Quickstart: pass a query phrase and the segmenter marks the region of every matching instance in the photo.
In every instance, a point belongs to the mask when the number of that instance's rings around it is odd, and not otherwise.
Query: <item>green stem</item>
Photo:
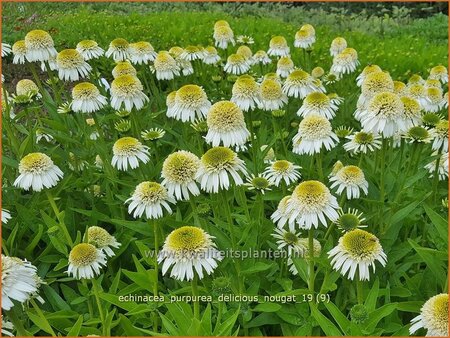
[[[189,203],[191,207],[194,220],[194,225],[199,226],[201,226],[201,224],[197,211],[197,209],[195,201],[195,196],[191,195],[190,197],[189,195]]]
[[[159,277],[158,260],[159,243],[158,238],[158,224],[156,220],[153,220],[152,225],[153,225],[154,245],[154,253],[155,261],[154,259],[155,273],[155,281],[153,287],[153,293],[156,298],[158,295],[158,281]],[[153,328],[154,332],[159,332],[157,331],[158,327],[158,316],[156,312],[156,310],[153,314]]]
[[[199,302],[198,298],[199,296],[197,281],[197,279],[198,279],[196,274],[194,274],[194,277],[191,283],[192,289],[192,293],[194,300],[193,304],[194,306],[194,319],[195,317],[198,321],[200,319],[200,315]]]
[[[383,225],[382,220],[384,204],[385,196],[385,186],[384,182],[385,176],[385,156],[387,141],[387,139],[383,138],[382,141],[382,147],[380,163],[380,203],[378,217],[379,221],[378,224],[380,225],[380,229],[383,229]]]
[[[363,286],[362,282],[358,277],[356,281],[357,291],[357,296],[358,304],[363,304]]]
[[[105,337],[106,333],[106,324],[104,315],[100,299],[99,294],[97,283],[98,282],[93,279],[92,278],[92,282],[94,294],[96,301],[100,317],[102,325],[102,333]]]
[[[309,249],[308,247],[309,253],[309,283],[308,281],[309,290],[313,295],[314,291],[314,282],[315,278],[314,267],[314,232],[313,228],[310,228],[308,234],[308,239]]]
[[[433,191],[433,200],[436,201],[437,189],[439,180],[439,176],[438,171],[439,173],[439,167],[442,151],[442,146],[438,151],[438,156],[435,161],[436,161],[436,163],[433,176],[433,180],[432,189],[431,191]]]
[[[23,325],[23,321],[17,316],[18,306],[14,307],[9,311],[8,312],[8,317],[11,322],[12,323],[14,328],[17,332],[17,337],[21,337],[29,335],[29,334],[25,329]]]
[[[93,309],[90,298],[88,297],[87,301],[88,307],[89,317],[90,319],[94,318],[93,311]],[[86,279],[82,279],[81,281],[83,286],[88,290],[89,290]]]
[[[317,167],[319,176],[319,180],[323,182],[324,179],[322,165],[321,152],[318,153],[316,158],[317,162]]]
[[[46,188],[45,192],[49,202],[54,212],[59,224],[61,229],[64,234],[65,238],[66,236],[67,244],[72,248],[74,244],[62,217],[60,216],[60,212],[57,206],[50,190]]]
[[[38,315],[45,324],[46,322],[46,327],[47,325],[50,332],[49,332],[54,338],[56,335],[53,329],[43,313],[33,298],[32,299],[31,297],[30,302]]]
[[[56,104],[58,107],[61,103],[61,96],[56,85],[55,81],[48,62],[46,60],[44,63],[49,79],[51,83],[52,91],[54,92]]]

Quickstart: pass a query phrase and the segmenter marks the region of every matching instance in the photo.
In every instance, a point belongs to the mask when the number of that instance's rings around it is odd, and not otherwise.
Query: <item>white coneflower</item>
[[[63,173],[53,162],[50,157],[42,153],[30,153],[21,159],[19,166],[19,177],[14,181],[14,186],[28,190],[31,188],[35,191],[40,191],[44,188],[50,188],[56,185],[59,180],[63,177]]]
[[[325,73],[324,69],[321,67],[316,67],[311,70],[311,76],[316,79],[318,79],[322,77]]]
[[[214,25],[214,29],[216,29],[220,27],[230,27],[229,23],[225,20],[219,20],[217,21],[216,21]]]
[[[157,55],[154,61],[154,67],[156,74],[156,78],[159,80],[172,80],[176,76],[180,76],[180,68],[175,59],[166,51],[160,51]]]
[[[447,91],[444,95],[442,103],[442,107],[440,108],[444,109],[448,109],[449,105],[449,95]]]
[[[252,59],[253,53],[251,49],[247,46],[243,45],[244,46],[241,46],[237,49],[236,54],[243,56],[247,62],[251,65],[253,64],[253,60]]]
[[[394,93],[402,97],[402,96],[407,95],[407,87],[405,83],[400,81],[393,81],[394,86],[393,90],[393,94]]]
[[[56,60],[57,65],[58,69],[58,75],[61,80],[68,81],[77,81],[81,78],[87,77],[92,68],[84,59],[82,55],[75,49],[67,49],[58,53]]]
[[[446,67],[442,65],[440,65],[432,68],[430,71],[429,79],[435,79],[440,81],[443,83],[448,83],[448,71]]]
[[[345,48],[341,53],[337,55],[333,58],[333,63],[330,72],[338,75],[339,76],[343,74],[349,74],[355,71],[357,67],[360,64],[358,59],[358,55],[355,49],[351,48]]]
[[[288,56],[290,52],[290,49],[285,38],[282,36],[275,36],[270,40],[269,45],[269,49],[267,53],[268,55],[273,56]]]
[[[354,229],[354,230],[347,232],[341,237],[340,237],[338,245],[328,252],[329,258],[333,257],[331,263],[333,269],[340,272],[343,276],[347,275],[349,279],[353,280],[358,268],[359,276],[359,281],[370,280],[370,273],[369,268],[371,265],[375,272],[375,262],[378,261],[385,267],[387,261],[387,257],[382,248],[377,237],[369,232],[359,229]]]
[[[441,88],[433,87],[429,87],[425,89],[426,95],[426,102],[423,106],[423,107],[426,112],[438,112],[441,108],[443,99],[443,91]]]
[[[336,38],[332,40],[330,47],[330,54],[333,58],[334,57],[343,52],[347,47],[347,41],[342,37],[336,37]]]
[[[224,69],[225,72],[233,74],[238,75],[245,73],[250,69],[250,65],[246,58],[244,56],[237,54],[231,54],[227,59],[227,63],[225,64]]]
[[[376,149],[381,149],[381,138],[378,134],[374,134],[370,132],[358,131],[346,137],[349,141],[344,144],[344,149],[353,153],[353,154],[357,154],[361,152],[365,154],[369,151],[372,152]]]
[[[332,195],[327,187],[321,182],[313,180],[309,180],[301,183],[295,188],[290,198],[287,202],[286,210],[286,214],[289,215],[289,223],[292,224],[296,222],[300,228],[307,229],[311,229],[313,226],[317,229],[320,223],[327,228],[327,222],[325,216],[332,221],[335,221],[338,217],[337,209],[339,208],[336,198]]]
[[[160,128],[150,128],[152,129],[144,130],[141,132],[141,136],[144,140],[149,141],[154,141],[164,137],[165,133],[166,133],[165,130],[164,130]]]
[[[41,97],[38,86],[31,80],[27,79],[22,79],[17,82],[16,87],[16,92],[17,96],[21,96],[23,95],[28,96],[32,96],[36,95],[39,99]]]
[[[272,147],[270,147],[267,145],[262,145],[260,148],[263,156],[264,154],[263,161],[265,163],[270,163],[276,159],[275,153]]]
[[[179,56],[182,59],[188,61],[193,61],[198,59],[202,59],[203,55],[203,51],[197,46],[194,46],[190,45],[192,46],[187,46]]]
[[[106,256],[113,257],[115,254],[111,248],[119,248],[121,245],[116,239],[115,237],[111,235],[108,231],[100,227],[96,226],[90,226],[87,231],[87,239],[89,243],[93,245],[97,248],[105,252]]]
[[[230,101],[236,103],[238,107],[245,111],[252,109],[260,105],[260,88],[254,78],[248,75],[243,75],[238,78],[234,84],[232,88],[232,96]]]
[[[123,104],[126,111],[132,111],[133,106],[139,111],[149,99],[143,92],[143,86],[138,78],[130,75],[124,75],[118,77],[114,79],[111,85],[111,105],[115,110],[120,110]]]
[[[15,42],[12,47],[12,52],[14,56],[13,59],[13,64],[24,64],[25,62],[27,51],[25,43],[25,40],[20,40],[16,42]]]
[[[28,300],[38,291],[39,283],[39,279],[36,272],[37,271],[36,267],[29,262],[16,257],[13,257],[2,255],[2,309],[9,310],[14,306],[13,300],[23,303]]]
[[[404,111],[404,105],[401,99],[395,94],[388,92],[382,92],[375,95],[370,101],[365,111],[361,116],[361,122],[364,131],[369,132],[378,133],[386,137],[391,137],[397,132],[404,132],[407,128],[407,124],[405,123],[406,117]]]
[[[183,52],[184,52],[184,49],[178,46],[174,46],[170,48],[168,52],[175,60],[180,60],[180,57]]]
[[[219,56],[217,51],[215,47],[211,46],[209,46],[205,48],[205,52],[202,60],[203,62],[204,63],[210,65],[218,63],[221,59],[221,57]]]
[[[403,123],[405,124],[405,128],[407,128],[420,125],[422,122],[422,110],[419,102],[415,99],[411,97],[407,96],[404,96],[400,98],[403,103],[404,109],[404,119]]]
[[[429,101],[427,97],[427,91],[426,87],[421,84],[413,84],[407,86],[407,91],[406,95],[411,97],[419,101],[420,104],[423,109],[428,105],[429,105]]]
[[[76,49],[83,57],[85,60],[89,60],[98,58],[102,56],[103,56],[105,51],[100,47],[96,41],[92,40],[82,40],[77,44]]]
[[[364,108],[374,96],[378,93],[384,92],[388,92],[392,93],[394,89],[394,83],[389,73],[381,71],[376,71],[372,72],[369,72],[365,77],[361,85],[361,94],[357,102],[358,106],[362,106]]]
[[[421,308],[420,314],[411,320],[411,327],[408,329],[411,335],[421,328],[423,328],[427,330],[426,336],[437,337],[448,337],[448,301],[449,295],[446,293],[442,293],[428,299]]]
[[[118,61],[123,61],[130,58],[130,50],[128,41],[122,38],[116,38],[110,42],[108,50],[105,52],[105,56],[109,58],[110,57],[112,56],[113,60],[117,62]]]
[[[150,160],[149,155],[148,147],[143,145],[136,139],[132,137],[123,137],[118,140],[114,143],[113,150],[113,157],[111,162],[112,166],[116,167],[120,170],[127,171],[129,164],[132,169],[139,167],[139,160],[145,164]]]
[[[42,62],[50,60],[52,57],[56,57],[57,53],[56,49],[54,47],[54,43],[52,38],[48,32],[41,30],[32,30],[26,34],[25,39],[26,54],[26,58],[29,62],[40,61]]]
[[[253,56],[253,64],[260,63],[264,65],[270,64],[272,61],[265,51],[263,50],[258,50]]]
[[[421,75],[417,74],[413,74],[408,80],[408,86],[410,86],[418,84],[423,86],[425,85],[425,81],[422,77]]]
[[[169,93],[166,98],[166,104],[167,108],[166,115],[170,117],[171,116],[173,116],[173,109],[175,105],[176,99],[176,91],[173,91]]]
[[[434,150],[438,150],[442,148],[443,151],[446,152],[448,151],[448,133],[449,125],[448,120],[442,120],[437,123],[433,129],[433,132],[435,136],[435,138],[432,145],[432,149]]]
[[[313,92],[325,92],[325,88],[320,84],[308,73],[302,70],[298,69],[290,73],[287,78],[283,86],[283,92],[288,95],[286,96],[303,99],[309,94]]]
[[[163,263],[162,268],[162,274],[165,275],[171,267],[170,277],[181,281],[185,280],[189,281],[194,279],[195,272],[200,280],[204,277],[204,270],[208,276],[212,273],[217,266],[217,262],[223,258],[220,252],[216,248],[216,244],[211,240],[215,238],[200,228],[189,226],[184,226],[171,232],[166,239],[163,248],[158,254],[158,262]]]
[[[246,127],[244,116],[242,111],[235,103],[228,101],[220,101],[212,105],[207,115],[207,120],[208,132],[205,138],[206,142],[211,144],[215,147],[221,144],[226,147],[235,146],[241,146],[245,144],[250,134]]]
[[[166,101],[168,108],[166,115],[169,117],[174,118],[183,122],[189,121],[193,122],[197,119],[204,119],[206,116],[211,106],[206,94],[202,87],[190,84],[182,87],[173,94],[173,92],[169,94]],[[172,99],[174,100],[173,105],[172,104]]]
[[[288,56],[283,56],[278,60],[277,65],[277,69],[276,71],[277,75],[284,78],[288,76],[294,69],[294,64],[290,57]]]
[[[279,203],[277,209],[271,216],[271,220],[276,224],[278,228],[282,228],[287,224],[289,224],[290,231],[293,232],[295,228],[295,220],[290,220],[290,217],[292,212],[288,212],[287,209],[289,204],[288,204],[291,197],[291,195],[289,195],[282,198]]]
[[[194,73],[194,69],[191,62],[186,60],[181,59],[177,59],[177,62],[180,68],[181,72],[183,76],[187,76],[192,74]]]
[[[328,119],[332,119],[335,115],[336,111],[338,110],[338,106],[325,94],[320,92],[314,92],[307,95],[303,102],[301,108],[297,111],[297,115],[305,117],[311,115],[317,115],[325,117]]]
[[[42,129],[38,128],[35,133],[36,137],[36,143],[38,143],[42,140],[45,140],[46,142],[50,142],[54,139],[52,135],[45,133]]]
[[[301,166],[292,163],[286,160],[279,160],[271,162],[271,165],[266,168],[263,173],[265,177],[269,180],[270,183],[278,187],[283,179],[287,186],[301,178],[301,173],[300,175],[299,169],[301,169]]]
[[[300,240],[300,233],[293,231],[288,231],[284,229],[276,227],[272,235],[276,240],[276,244],[278,245],[277,250],[286,250],[289,256],[296,255],[303,256],[306,248]]]
[[[345,213],[342,208],[338,210],[339,218],[334,222],[341,231],[343,233],[356,229],[361,228],[365,228],[368,226],[363,224],[365,220],[362,213],[357,210],[358,209],[353,209],[349,208]]]
[[[343,167],[335,173],[330,174],[331,189],[337,187],[337,194],[341,195],[345,189],[346,193],[347,199],[359,198],[361,189],[366,196],[368,193],[368,183],[365,178],[363,171],[359,167],[352,165]]]
[[[178,151],[169,155],[165,160],[162,167],[161,177],[163,178],[162,184],[166,187],[170,195],[174,195],[175,199],[180,200],[189,200],[190,195],[197,196],[200,194],[195,178],[200,166],[200,159],[193,153],[186,151]]]
[[[300,30],[296,32],[295,36],[294,45],[297,48],[301,48],[306,49],[311,47],[316,40],[315,35],[311,30],[302,28]]]
[[[107,99],[103,96],[95,85],[87,82],[82,82],[74,86],[72,90],[72,96],[73,100],[71,106],[72,110],[75,112],[90,113],[95,112],[99,110],[104,107],[107,103]]]
[[[70,252],[69,257],[69,266],[67,271],[68,275],[72,275],[75,279],[91,279],[100,274],[101,267],[106,265],[106,257],[104,253],[99,249],[97,249],[94,245],[86,243],[81,243],[74,246]]]
[[[231,28],[228,26],[222,25],[224,26],[219,26],[214,28],[214,32],[213,37],[215,41],[215,46],[222,49],[227,49],[229,43],[230,44],[235,45],[234,34]]]
[[[298,131],[293,140],[293,152],[297,154],[306,154],[311,155],[320,152],[323,145],[327,151],[335,146],[338,141],[338,137],[333,131],[330,123],[326,117],[314,115],[309,115],[300,122]]]
[[[264,110],[268,111],[281,109],[288,101],[287,95],[283,92],[280,82],[274,79],[268,78],[262,82],[260,86],[261,100],[259,107]]]
[[[12,332],[14,329],[14,325],[10,322],[6,320],[5,320],[3,316],[1,316],[1,332],[3,336],[7,336],[12,337],[14,336]]]
[[[304,249],[292,253],[291,257],[288,258],[287,263],[288,268],[289,266],[289,271],[294,275],[298,275],[298,271],[294,263],[292,258],[302,258],[306,260],[307,261],[309,260],[311,256],[309,252],[309,239],[307,238],[299,238],[298,242],[298,246]],[[313,257],[320,257],[322,249],[320,242],[316,239],[314,237],[313,242]]]
[[[9,44],[5,43],[2,42],[1,45],[1,57],[3,58],[5,56],[9,55],[11,52],[11,46]]]
[[[126,60],[124,61],[118,61],[112,71],[113,78],[115,79],[118,77],[125,75],[137,76],[137,71],[133,66],[130,61]]]
[[[262,175],[256,175],[252,174],[246,177],[246,183],[244,183],[244,186],[248,188],[248,190],[255,190],[263,194],[265,194],[266,191],[270,191],[271,190],[270,185],[271,187],[271,183]]]
[[[442,90],[442,85],[440,81],[437,79],[432,79],[428,78],[425,82],[424,86],[427,88],[441,88]]]
[[[157,54],[154,49],[152,45],[148,42],[144,41],[139,41],[141,42],[132,43],[129,45],[129,49],[130,61],[135,64],[148,64],[150,60],[151,61],[155,60]]]
[[[438,178],[440,181],[445,180],[448,178],[449,165],[449,153],[447,152],[443,152],[445,153],[442,153],[439,159],[439,163],[437,164],[438,168],[437,167],[438,170],[437,175],[438,173]],[[428,171],[430,175],[428,176],[431,178],[433,177],[436,169],[436,165],[437,159],[429,163],[424,166],[424,168]],[[433,152],[431,156],[437,156],[438,154],[437,152]]]
[[[11,220],[11,215],[9,211],[10,210],[3,209],[2,207],[1,212],[1,222],[5,224],[7,224],[9,220],[10,218]]]
[[[236,186],[243,184],[243,181],[239,174],[240,171],[245,175],[247,174],[244,161],[238,158],[237,154],[230,149],[225,147],[215,147],[208,150],[201,158],[201,162],[200,167],[197,173],[196,179],[201,185],[201,189],[209,193],[216,193],[221,189],[228,190],[230,183],[229,175],[231,176]]]
[[[379,66],[374,64],[370,64],[365,67],[362,72],[358,75],[356,79],[358,88],[359,87],[361,87],[364,81],[367,77],[370,74],[378,72],[382,72],[382,70]]]
[[[433,140],[434,134],[433,132],[426,127],[418,126],[414,126],[410,128],[402,135],[400,135],[404,138],[405,138],[408,143],[429,143]]]
[[[251,36],[245,35],[240,35],[238,36],[237,36],[236,40],[238,43],[247,45],[254,44],[254,40]]]
[[[145,213],[145,217],[148,219],[157,219],[163,217],[163,207],[170,215],[172,211],[169,203],[175,204],[176,202],[174,198],[170,195],[165,187],[156,182],[145,181],[137,185],[131,197],[124,202],[126,203],[130,202],[128,209],[128,213],[133,215],[134,218],[139,218]]]

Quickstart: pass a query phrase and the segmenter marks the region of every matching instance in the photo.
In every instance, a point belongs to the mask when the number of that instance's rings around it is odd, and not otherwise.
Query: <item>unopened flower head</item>
[[[323,145],[327,151],[335,146],[338,141],[338,138],[334,132],[328,119],[322,116],[314,115],[309,115],[303,119],[300,123],[298,131],[293,140],[293,152],[297,154],[306,154],[311,155],[320,152]]]
[[[280,82],[274,79],[267,78],[263,81],[260,86],[261,97],[260,108],[269,111],[281,109],[288,101],[287,95],[283,92]]]
[[[171,93],[169,95],[166,102],[168,107],[167,116],[174,118],[183,122],[189,121],[192,122],[197,119],[204,119],[206,116],[211,106],[206,94],[202,87],[195,85],[186,85],[177,90],[175,94]],[[172,106],[172,100],[174,101]]]
[[[335,114],[338,109],[338,105],[332,102],[332,101],[326,94],[319,92],[313,92],[308,94],[304,100],[302,105],[298,111],[296,115],[306,117],[312,115],[317,115],[322,116],[328,119],[332,119],[335,115]]]
[[[285,38],[282,36],[275,36],[270,40],[269,45],[268,55],[273,56],[288,56],[290,52],[290,49]]]
[[[234,84],[232,88],[232,96],[230,101],[233,102],[240,108],[244,111],[252,110],[260,104],[260,88],[252,76],[244,75],[238,78]]]
[[[41,97],[38,86],[34,83],[34,81],[27,79],[22,79],[17,82],[16,87],[16,92],[17,96],[27,95],[36,95],[39,97]]]
[[[148,147],[143,145],[136,139],[132,137],[123,137],[115,142],[113,148],[113,156],[111,164],[119,170],[128,171],[128,164],[133,170],[139,166],[139,161],[146,163],[149,161],[149,156]]]
[[[448,71],[446,67],[442,65],[438,65],[440,66],[436,66],[431,69],[430,72],[429,78],[431,79],[435,79],[440,81],[443,83],[448,83]]]
[[[165,275],[171,267],[170,276],[181,281],[185,280],[189,281],[193,279],[195,274],[201,279],[204,277],[204,271],[209,276],[217,266],[217,262],[223,258],[217,249],[212,236],[200,228],[189,226],[184,226],[171,232],[166,239],[163,248],[158,255],[158,262],[162,263],[162,274]]]
[[[39,61],[44,62],[49,60],[53,57],[56,57],[57,53],[56,49],[54,47],[54,43],[52,38],[48,32],[41,30],[32,30],[26,34],[25,38],[26,58],[29,62]]]
[[[131,197],[124,202],[126,203],[130,202],[128,209],[128,213],[133,215],[134,218],[139,218],[145,213],[145,218],[150,219],[157,219],[163,217],[163,207],[170,215],[172,211],[169,203],[175,203],[175,199],[168,192],[164,186],[156,182],[145,181],[137,185]]]
[[[106,257],[102,250],[96,248],[94,245],[86,243],[81,243],[74,246],[70,252],[69,257],[69,265],[67,273],[77,279],[91,279],[100,274],[101,267],[106,265]]]
[[[228,58],[226,63],[224,67],[224,71],[232,74],[239,75],[247,72],[250,68],[250,64],[248,60],[243,56],[239,54],[231,54]]]
[[[330,182],[332,182],[331,189],[337,187],[337,194],[341,195],[345,190],[347,199],[355,199],[360,197],[360,189],[366,196],[368,193],[368,183],[365,178],[363,171],[358,167],[353,165],[348,165],[350,166],[345,166],[335,173],[330,176]]]
[[[336,37],[336,38],[332,40],[330,47],[330,54],[333,58],[334,57],[343,52],[347,47],[347,41],[342,37]]]
[[[122,38],[116,38],[110,42],[109,47],[105,54],[106,57],[112,57],[114,61],[123,61],[130,58],[130,50],[128,41]]]
[[[38,290],[39,285],[40,285],[36,267],[29,262],[16,257],[13,257],[2,255],[2,309],[9,311],[14,305],[13,300],[23,303],[30,299]]]
[[[433,139],[434,136],[432,132],[427,127],[419,126],[413,126],[406,131],[404,135],[402,135],[407,141],[409,143],[430,143]]]
[[[31,187],[33,191],[40,191],[44,188],[50,188],[56,185],[59,180],[63,177],[63,173],[53,162],[50,157],[42,153],[30,153],[22,158],[19,164],[19,172],[20,174],[14,182],[14,186],[22,188],[28,191]]]
[[[85,60],[89,60],[98,58],[104,55],[104,50],[100,47],[96,41],[92,40],[82,40],[77,44],[76,49],[83,57]]]
[[[154,61],[156,57],[157,53],[155,51],[153,47],[149,42],[145,41],[140,41],[135,43],[131,43],[129,46],[130,61],[135,64],[147,64],[151,61]]]
[[[248,176],[247,177],[247,182],[243,184],[250,190],[254,190],[263,194],[267,191],[271,190],[271,182],[270,182],[262,175],[256,175],[252,174]]]
[[[325,73],[324,69],[321,67],[314,67],[311,72],[311,76],[316,79],[318,79],[322,77]]]
[[[234,103],[230,101],[220,101],[212,105],[207,115],[207,120],[208,132],[205,138],[206,142],[211,144],[215,147],[221,144],[226,147],[235,146],[240,146],[245,144],[250,134],[246,127],[244,116],[242,110]]]
[[[332,195],[327,187],[321,182],[313,180],[301,182],[295,189],[287,203],[286,212],[289,216],[289,222],[291,223],[295,221],[300,228],[309,229],[313,227],[318,228],[319,224],[320,223],[327,228],[327,222],[325,216],[331,221],[335,221],[338,217],[337,209],[339,208],[336,198]]]
[[[74,86],[72,90],[72,99],[73,99],[71,107],[74,112],[90,113],[95,112],[99,110],[104,107],[107,103],[107,99],[103,96],[95,85],[87,82],[82,82]]]
[[[345,213],[342,208],[338,210],[339,218],[334,222],[337,226],[343,233],[346,232],[351,231],[358,228],[364,228],[368,225],[364,225],[365,219],[363,216],[363,214],[356,209],[349,208]]]
[[[286,78],[294,69],[294,64],[292,60],[289,56],[283,56],[282,58],[281,56],[277,63],[277,69],[276,73],[281,77]]]
[[[300,233],[295,231],[288,231],[284,229],[276,227],[272,236],[276,239],[276,243],[278,246],[278,250],[285,250],[288,252],[288,256],[297,255],[302,255],[305,249],[300,240]]]
[[[339,76],[343,74],[349,74],[355,71],[357,67],[360,64],[358,59],[358,55],[355,49],[351,48],[346,48],[339,54],[334,57],[332,66],[330,70],[331,72],[336,74]]]
[[[404,105],[402,101],[397,95],[390,92],[382,92],[375,95],[370,101],[365,112],[361,117],[361,121],[364,131],[369,132],[378,133],[386,137],[391,137],[397,132],[402,132],[407,129],[407,125],[405,122],[406,118],[404,111]]]
[[[125,75],[130,75],[136,77],[137,75],[137,71],[133,66],[128,60],[123,60],[125,61],[118,61],[116,65],[112,70],[112,74],[115,80],[118,77]]]
[[[264,172],[264,176],[268,179],[270,183],[278,187],[283,179],[287,187],[301,178],[300,170],[301,168],[300,166],[286,160],[278,160],[271,162],[270,166],[266,168]]]
[[[188,200],[191,195],[196,196],[200,194],[195,178],[200,166],[200,159],[193,153],[186,151],[178,151],[169,155],[166,159],[163,164],[161,175],[163,179],[162,185],[166,187],[170,195],[172,195],[178,200]]]
[[[259,63],[266,65],[272,62],[270,58],[264,50],[258,50],[253,56],[253,62],[254,64]]]
[[[155,141],[165,136],[166,131],[160,128],[150,128],[152,129],[144,130],[141,132],[141,136],[144,140],[149,141]]]
[[[221,49],[226,49],[230,43],[233,47],[235,45],[234,34],[232,30],[229,26],[223,25],[214,28],[214,32],[213,37],[215,41],[215,46]]]
[[[172,80],[176,76],[180,76],[180,68],[175,59],[166,51],[160,51],[157,55],[154,61],[154,68],[156,72],[156,78],[159,80]]]
[[[139,111],[149,99],[143,92],[143,87],[139,79],[131,75],[123,75],[114,79],[111,85],[111,105],[115,110],[120,110],[123,105],[126,111],[131,111],[134,107]]]
[[[25,40],[20,40],[16,42],[15,42],[12,47],[12,52],[14,56],[13,59],[13,64],[24,64],[26,59],[27,51],[25,43]]]
[[[227,147],[215,147],[210,149],[202,156],[199,170],[196,177],[197,181],[201,184],[201,188],[207,192],[217,193],[221,189],[228,190],[230,185],[230,175],[236,185],[240,185],[244,183],[239,174],[239,171],[245,175],[247,174],[244,161],[238,158],[237,154]]]
[[[371,265],[375,272],[375,262],[378,261],[385,267],[387,261],[387,257],[382,248],[377,237],[366,231],[359,229],[354,229],[344,234],[339,240],[338,245],[328,252],[329,258],[332,258],[331,263],[333,269],[340,272],[343,276],[347,275],[349,279],[353,280],[358,268],[359,280],[363,281],[370,279],[370,273],[369,268]]]
[[[239,35],[238,37],[237,35],[236,41],[241,44],[248,45],[254,44],[254,40],[251,36],[245,35]]]
[[[205,48],[205,52],[202,61],[206,64],[210,65],[218,63],[221,59],[221,57],[219,56],[216,48],[212,46],[209,46]]]
[[[376,149],[381,149],[381,137],[377,134],[371,133],[373,132],[358,131],[346,137],[349,141],[344,144],[344,150],[354,153],[352,154],[357,154],[361,152],[365,154],[368,152],[372,152]]]
[[[107,256],[111,257],[115,255],[112,248],[119,248],[121,245],[116,239],[115,237],[111,235],[108,231],[100,227],[96,226],[90,226],[87,231],[87,236],[88,242],[104,252]]]
[[[68,81],[77,81],[81,78],[87,77],[92,68],[84,59],[82,55],[75,49],[67,49],[62,51],[57,54],[56,61],[58,69],[58,75],[61,80]]]
[[[321,84],[317,83],[313,77],[308,73],[302,70],[298,69],[291,72],[288,76],[283,86],[283,91],[287,96],[292,97],[303,99],[309,94],[313,92],[325,92],[325,88]]]

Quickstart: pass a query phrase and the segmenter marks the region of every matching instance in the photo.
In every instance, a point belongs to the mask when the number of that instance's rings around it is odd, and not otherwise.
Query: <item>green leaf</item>
[[[377,299],[379,295],[379,279],[378,276],[375,280],[373,285],[367,296],[365,301],[365,305],[367,308],[369,312],[375,310],[376,306]]]
[[[33,311],[29,310],[28,312],[27,310],[27,315],[35,325],[39,327],[42,330],[51,335],[52,333],[52,329],[48,322],[39,316],[34,313]]]
[[[78,319],[71,329],[69,331],[68,330],[67,337],[75,337],[79,335],[80,331],[83,321],[83,317],[81,314]]]
[[[342,332],[346,333],[349,328],[351,324],[350,320],[348,320],[346,316],[338,309],[334,303],[330,302],[325,302],[324,304],[327,309],[330,313],[333,319],[336,321],[340,328]]]
[[[310,304],[311,313],[316,320],[323,331],[327,336],[341,336],[343,335],[339,329],[327,318],[317,309],[315,304]]]
[[[446,280],[446,274],[441,261],[437,259],[439,256],[439,251],[428,248],[424,248],[420,246],[412,240],[408,238],[408,241],[413,249],[414,249],[425,262],[427,266],[431,271],[438,282],[443,286]]]
[[[428,216],[435,227],[441,238],[447,240],[448,236],[448,221],[447,221],[428,206],[428,205],[424,204],[424,208]]]
[[[267,302],[268,303],[262,303],[257,305],[253,310],[253,311],[258,312],[274,312],[278,311],[283,307],[279,304],[275,303],[271,303]]]
[[[253,266],[245,270],[241,271],[242,274],[251,274],[260,272],[268,270],[272,265],[273,264],[268,264],[261,262],[256,262]]]
[[[386,304],[381,307],[370,313],[369,314],[369,318],[365,323],[365,327],[363,331],[367,333],[368,334],[372,334],[380,320],[381,320],[391,314],[397,307],[397,303],[389,303],[391,304]]]

